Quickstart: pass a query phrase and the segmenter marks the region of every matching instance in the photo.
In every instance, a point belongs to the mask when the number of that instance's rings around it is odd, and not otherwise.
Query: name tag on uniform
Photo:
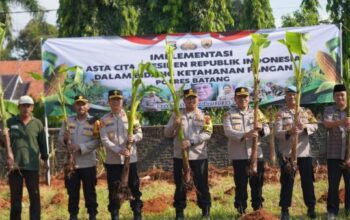
[[[92,136],[93,134],[93,132],[88,130],[84,130],[83,134],[86,136]]]
[[[19,129],[19,126],[17,125],[13,125],[9,128],[12,129]]]

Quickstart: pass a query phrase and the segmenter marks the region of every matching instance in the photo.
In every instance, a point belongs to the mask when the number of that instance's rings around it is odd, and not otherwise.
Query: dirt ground
[[[241,220],[278,220],[279,218],[273,215],[262,209],[255,211],[251,213],[245,215],[241,217]]]
[[[172,207],[173,197],[171,196],[160,196],[153,199],[148,200],[144,202],[143,207],[144,212],[153,213],[160,213],[164,211],[169,207]]]
[[[345,188],[344,190],[343,188],[339,190],[339,203],[344,203],[345,201]],[[321,195],[319,199],[318,198],[317,202],[322,203],[328,202],[327,201],[327,197],[328,198],[327,192],[325,192],[325,193]]]
[[[153,168],[145,172],[140,173],[141,184],[146,185],[150,183],[155,180],[159,180],[168,182],[173,184],[173,175],[171,171],[165,171],[159,168]],[[233,176],[233,170],[231,166],[227,167],[221,168],[216,167],[215,165],[209,164],[208,174],[209,180],[209,185],[211,186],[217,184],[220,177]],[[272,167],[267,165],[265,166],[264,179],[265,183],[279,183],[280,173],[278,167]],[[319,166],[315,171],[315,180],[327,179],[327,170],[326,166]],[[58,174],[58,175],[51,178],[51,183],[52,187],[60,187],[64,186],[64,177],[63,173]],[[98,181],[99,185],[101,184],[105,184],[106,176],[107,175],[103,174],[98,177]],[[5,183],[1,182],[0,181],[0,185]]]
[[[172,207],[173,200],[172,196],[166,195],[159,195],[158,197],[144,201],[144,211],[150,213],[160,213],[166,210],[167,208]],[[145,186],[156,180],[164,181],[173,184],[173,175],[171,171],[165,171],[159,168],[154,168],[146,172],[140,173],[141,186]],[[219,168],[211,164],[209,166],[209,185],[212,186],[219,184],[221,177],[233,176],[233,171],[232,167]],[[279,168],[277,167],[266,166],[264,179],[266,183],[272,184],[279,183]],[[264,210],[258,210],[242,217],[242,219],[247,220],[253,219],[256,220],[262,220],[267,219],[272,220],[277,218]],[[59,189],[64,189],[64,176],[62,172],[60,174],[51,178],[51,187]],[[52,198],[50,204],[60,204],[67,201],[67,197],[66,192],[62,190],[59,190]],[[325,166],[321,166],[316,169],[315,176],[316,180],[327,178],[327,170]],[[196,193],[194,189],[186,194],[189,201],[196,202]],[[10,208],[10,202],[4,199],[0,199],[0,208]],[[98,185],[106,185],[106,174],[101,174],[98,179]],[[234,195],[234,188],[233,186],[225,190],[224,194],[229,195]],[[339,190],[340,202],[344,203],[344,189]],[[325,202],[328,198],[326,193],[319,198],[318,202]],[[222,198],[213,196],[213,200],[218,201],[222,200]],[[0,187],[5,187],[7,183],[3,181],[0,183]],[[43,179],[40,183],[44,184]]]

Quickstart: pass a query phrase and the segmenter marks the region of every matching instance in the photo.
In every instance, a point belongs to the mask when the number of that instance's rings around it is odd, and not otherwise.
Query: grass
[[[212,204],[211,215],[212,219],[236,219],[237,213],[233,206],[234,195],[228,195],[224,192],[234,186],[232,176],[227,176],[219,177],[211,181],[212,185],[211,188]],[[42,220],[64,220],[68,219],[67,202],[67,196],[66,191],[62,183],[54,187],[40,186],[41,194],[42,216]],[[142,186],[141,190],[143,194],[142,198],[144,202],[148,200],[163,196],[172,197],[174,190],[174,185],[164,181],[154,181]],[[280,213],[278,205],[279,199],[280,183],[264,184],[263,195],[265,199],[264,205],[264,209],[269,212],[278,217]],[[306,214],[306,208],[304,204],[300,183],[300,179],[298,174],[295,185],[293,195],[293,204],[290,209],[291,219],[307,219]],[[110,215],[107,209],[108,205],[108,193],[107,186],[104,180],[100,180],[97,187],[98,203],[98,219],[105,220],[110,219]],[[156,213],[144,212],[144,219],[149,220],[162,219],[160,220],[174,219],[175,212],[170,200],[167,207],[162,213]],[[185,212],[186,219],[194,220],[201,219],[201,211],[194,202],[188,202]],[[323,194],[327,192],[327,180],[320,180],[315,183],[316,200],[318,200]],[[27,192],[24,190],[23,206],[22,211],[22,219],[25,220],[29,219],[29,201]],[[125,202],[120,211],[120,217],[125,220],[132,219],[132,213],[128,202]],[[326,219],[326,202],[317,202],[316,210],[317,214],[317,219]],[[0,186],[0,202],[9,201],[9,188],[5,183]],[[0,203],[0,220],[9,219],[9,202],[5,205]],[[88,219],[82,193],[81,193],[80,208],[79,219]],[[55,204],[51,204],[52,199],[58,192],[62,197],[62,202]],[[342,203],[338,219],[345,219],[343,205]],[[252,211],[250,204],[250,198],[248,198],[248,213]]]

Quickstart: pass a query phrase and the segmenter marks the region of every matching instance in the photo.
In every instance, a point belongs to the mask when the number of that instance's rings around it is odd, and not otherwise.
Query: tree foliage
[[[41,59],[41,39],[44,39],[48,37],[57,37],[57,30],[55,26],[48,23],[44,21],[42,17],[40,18],[34,18],[30,20],[24,29],[20,31],[19,36],[13,41],[8,44],[8,48],[11,48],[16,57],[24,60],[27,59],[32,60],[36,60]]]
[[[166,0],[149,0],[145,1],[141,0],[122,0],[80,1],[60,0],[60,6],[58,12],[59,36],[86,36],[109,35],[138,35],[166,33],[206,31],[226,31],[226,27],[233,26],[234,21],[230,13],[232,9],[233,5],[229,3],[233,0]]]
[[[116,35],[134,35],[137,33],[138,21],[140,15],[139,8],[136,0],[91,0],[87,1],[79,0],[75,1],[67,0],[60,0],[60,4],[58,12],[59,36],[81,36]]]
[[[226,31],[226,27],[234,26],[234,20],[230,12],[233,8],[232,1],[230,0],[187,0],[189,1],[181,0],[170,0],[166,1],[158,0],[148,0],[144,8],[147,9],[143,12],[140,24],[140,34],[163,33],[190,32],[209,31],[215,32]]]
[[[320,7],[319,1],[317,0],[304,0],[301,2],[300,9],[295,11],[294,11],[292,15],[287,14],[289,15],[282,16],[282,27],[306,26],[317,25],[320,23],[320,16],[318,10]]]
[[[41,5],[40,7],[37,0],[0,0],[0,22],[4,24],[5,24],[6,30],[6,41],[11,41],[12,39],[11,31],[12,27],[12,20],[10,12],[10,6],[12,5],[16,5],[20,6],[26,10],[30,11],[32,15],[38,16],[37,15],[41,14]],[[6,48],[4,48],[0,57],[1,60],[8,59],[10,58],[11,50],[10,48],[4,45],[2,46]]]
[[[343,41],[343,56],[346,60],[350,58],[350,0],[327,0],[327,5],[326,10],[330,13],[330,17],[333,23],[338,24],[342,23],[344,28],[343,29],[342,37]]]
[[[238,26],[240,30],[249,29],[255,29],[274,28],[275,26],[275,22],[269,0],[252,0],[248,1],[244,1],[242,7],[242,11],[241,15],[240,22]]]

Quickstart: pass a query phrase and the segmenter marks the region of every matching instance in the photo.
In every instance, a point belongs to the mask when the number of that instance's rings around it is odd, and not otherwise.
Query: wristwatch
[[[194,140],[192,138],[190,141],[191,146],[194,146]]]

